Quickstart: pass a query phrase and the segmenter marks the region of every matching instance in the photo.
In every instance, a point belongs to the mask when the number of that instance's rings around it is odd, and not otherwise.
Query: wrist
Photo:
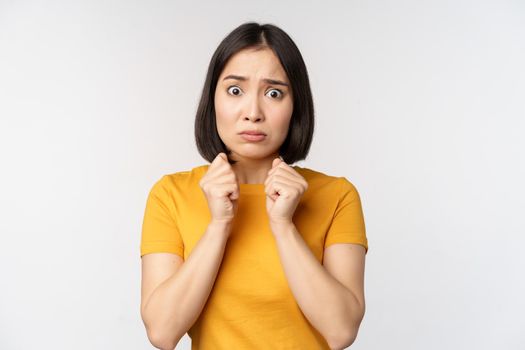
[[[271,227],[273,231],[277,231],[278,229],[280,231],[289,229],[293,227],[294,227],[294,225],[293,221],[289,220],[270,220],[269,222]]]
[[[215,227],[219,229],[230,229],[232,225],[232,219],[212,219],[209,224],[209,226],[211,226]]]

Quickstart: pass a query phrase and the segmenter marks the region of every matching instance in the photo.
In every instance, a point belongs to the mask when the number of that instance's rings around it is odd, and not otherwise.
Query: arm
[[[231,223],[212,221],[190,255],[184,263],[179,263],[179,268],[166,273],[167,264],[153,264],[155,254],[145,255],[142,260],[143,264],[143,278],[141,314],[149,338],[152,344],[161,349],[174,349],[177,344],[182,337],[194,323],[200,314],[209,296],[219,269],[231,228]],[[159,278],[163,273],[165,278]],[[174,254],[181,261],[180,257]]]
[[[323,267],[312,253],[293,223],[280,225],[273,229],[281,261],[291,290],[300,308],[307,319],[325,338],[331,349],[343,349],[352,344],[356,337],[358,329],[365,312],[364,294],[362,285],[363,265],[347,263],[351,261],[364,260],[365,248],[358,245],[333,245],[325,250],[326,269]],[[328,271],[332,271],[333,275]]]

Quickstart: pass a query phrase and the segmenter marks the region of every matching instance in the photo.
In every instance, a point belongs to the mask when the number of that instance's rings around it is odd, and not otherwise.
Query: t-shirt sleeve
[[[336,180],[339,184],[339,200],[333,218],[326,235],[324,247],[327,247],[335,243],[353,243],[362,245],[365,249],[365,252],[368,252],[368,243],[364,219],[360,197],[358,192],[354,185],[344,177],[340,177]]]
[[[173,198],[170,194],[166,186],[168,176],[164,175],[161,179],[156,182],[151,189],[148,196],[143,220],[140,249],[140,257],[147,253],[162,252],[174,253],[183,257],[184,248],[183,241],[181,236],[175,219],[172,214],[173,202]]]

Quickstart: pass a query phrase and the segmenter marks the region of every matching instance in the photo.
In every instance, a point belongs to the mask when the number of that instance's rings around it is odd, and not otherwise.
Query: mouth
[[[244,131],[239,134],[244,135],[242,134],[246,135],[261,135],[266,136],[266,134],[260,131]]]
[[[245,133],[240,133],[240,136],[244,139],[248,141],[255,141],[253,142],[261,141],[265,139],[266,135],[261,133],[249,133],[243,132]]]

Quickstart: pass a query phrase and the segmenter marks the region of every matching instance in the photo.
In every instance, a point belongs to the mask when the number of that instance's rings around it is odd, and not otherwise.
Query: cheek
[[[228,122],[228,115],[227,111],[228,111],[227,107],[225,107],[224,103],[221,98],[216,97],[215,100],[215,110],[216,122],[218,130],[221,130]]]
[[[217,122],[227,123],[231,123],[235,118],[235,107],[230,100],[223,98],[219,96],[216,96],[215,101],[215,111]]]
[[[293,106],[284,106],[286,107],[275,109],[272,114],[273,116],[272,121],[274,122],[272,123],[275,128],[281,130],[282,133],[286,134],[287,132],[293,110]]]
[[[215,94],[214,103],[214,107],[217,121],[220,119],[222,119],[224,115],[222,105],[223,107],[222,97],[221,99],[218,95],[218,93]]]

